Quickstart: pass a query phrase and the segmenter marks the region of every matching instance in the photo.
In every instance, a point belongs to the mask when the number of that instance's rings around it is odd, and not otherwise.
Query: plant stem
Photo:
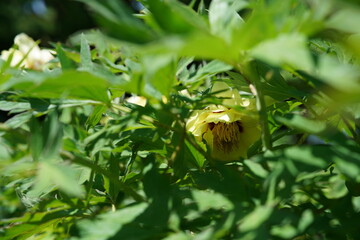
[[[259,114],[261,130],[262,130],[261,137],[264,151],[272,149],[272,145],[270,131],[268,121],[268,114],[267,116],[265,97],[263,91],[262,92],[261,80],[256,68],[256,61],[255,63],[254,61],[249,63],[244,66],[237,66],[238,69],[249,82],[253,83],[256,90],[257,109]]]

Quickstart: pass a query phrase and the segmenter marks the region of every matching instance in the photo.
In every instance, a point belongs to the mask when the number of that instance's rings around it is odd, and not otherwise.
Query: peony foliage
[[[70,35],[67,41],[52,43],[50,50],[23,32],[16,36],[12,48],[1,50],[0,67],[0,112],[4,117],[0,123],[0,239],[164,239],[171,240],[194,239],[239,239],[243,240],[282,239],[357,240],[359,235],[360,207],[360,36],[359,26],[360,6],[355,0],[219,0],[205,1],[149,0],[137,1],[135,11],[119,0],[78,0],[88,7],[98,25],[97,29],[89,29]]]

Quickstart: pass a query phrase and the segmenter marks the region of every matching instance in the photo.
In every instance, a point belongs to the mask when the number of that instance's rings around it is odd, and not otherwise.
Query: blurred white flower
[[[228,85],[224,83],[216,83],[212,90],[215,91],[226,90],[216,95],[219,97],[226,97],[230,99],[224,99],[223,104],[227,106],[236,106],[243,107],[245,110],[239,110],[219,105],[211,105],[203,110],[195,110],[187,123],[187,130],[191,132],[195,137],[199,141],[205,140],[207,144],[211,149],[212,157],[219,160],[226,161],[239,160],[240,157],[245,158],[247,157],[247,151],[252,144],[260,138],[260,129],[258,117],[255,106],[255,99],[242,98],[237,90],[233,89],[230,89]]]
[[[126,99],[126,103],[127,102],[138,105],[144,107],[145,107],[146,103],[147,103],[147,99],[145,97],[139,96],[134,96],[136,95],[132,96]]]
[[[0,57],[4,60],[7,61],[12,54],[12,57],[10,65],[14,67],[20,64],[19,68],[20,67],[36,70],[42,70],[47,63],[54,58],[50,50],[41,49],[34,40],[27,35],[22,33],[15,37],[14,42],[17,45],[18,49],[11,48],[8,50],[3,50]]]

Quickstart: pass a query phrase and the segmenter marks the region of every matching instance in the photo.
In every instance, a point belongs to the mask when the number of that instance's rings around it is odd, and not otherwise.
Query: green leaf
[[[183,4],[178,1],[172,0],[163,1],[153,0],[148,0],[149,9],[152,14],[153,18],[157,21],[158,25],[166,32],[171,33],[188,33],[194,31],[198,31],[205,30],[207,27],[204,20],[189,7]]]
[[[273,207],[264,205],[265,206],[257,206],[254,211],[251,212],[243,218],[239,227],[239,229],[243,232],[245,232],[253,230],[258,228],[267,221],[270,217],[273,211]]]
[[[303,212],[299,221],[298,228],[300,232],[303,232],[313,223],[314,219],[314,215],[310,209],[308,209]]]
[[[230,47],[222,38],[209,34],[211,33],[197,32],[190,35],[182,36],[172,36],[174,35],[167,36],[153,44],[140,48],[142,54],[162,54],[166,55],[170,53],[178,56],[193,57],[208,59],[217,59],[226,63],[234,65],[238,63],[239,53],[236,51],[227,51]]]
[[[41,236],[41,234],[51,229],[53,225],[55,225],[61,221],[61,219],[53,219],[55,220],[48,221],[44,223],[40,224],[24,224],[16,225],[8,230],[7,230],[6,234],[3,239],[3,240],[22,239],[30,239],[30,237],[37,235]]]
[[[358,80],[360,76],[360,67],[357,65],[353,65],[346,63],[341,63],[338,59],[326,55],[322,55],[319,59],[319,64],[318,75],[321,80],[333,87],[346,93],[350,93],[359,94],[360,92],[360,84]],[[347,97],[346,96],[339,96],[341,97]]]
[[[61,74],[54,74],[44,75],[36,74],[18,78],[9,85],[7,87],[23,91],[22,95],[24,96],[38,98],[48,98],[52,99],[57,98],[80,99],[93,100],[108,104],[109,103],[109,99],[107,91],[109,86],[108,82],[102,78],[93,75],[89,73],[76,71],[67,71]]]
[[[149,28],[141,21],[133,16],[130,11],[121,1],[113,0],[100,1],[98,0],[78,0],[88,5],[93,11],[97,13],[96,19],[107,33],[111,36],[119,39],[128,41],[136,43],[144,43],[149,42],[155,39],[156,35],[153,30]]]
[[[122,209],[116,210],[118,211],[99,214],[94,220],[86,219],[82,220],[77,224],[80,230],[80,234],[83,239],[94,240],[104,240],[108,239],[116,234],[116,232],[120,231],[126,224],[130,223],[136,219],[141,213],[143,213],[148,205],[147,203],[137,204],[132,206],[128,206]]]
[[[39,164],[39,168],[38,170],[36,182],[34,187],[31,191],[32,195],[36,194],[40,196],[45,193],[48,189],[54,186],[58,187],[62,191],[71,196],[80,197],[80,198],[84,196],[84,191],[83,187],[79,183],[79,177],[77,171],[72,167],[67,165],[47,162],[44,161]]]
[[[245,160],[244,163],[254,174],[262,178],[264,178],[269,174],[268,171],[263,168],[260,164],[250,160]]]
[[[236,34],[235,31],[239,31],[244,22],[243,20],[237,12],[248,4],[246,1],[237,1],[236,5],[238,6],[234,7],[235,1],[215,0],[211,2],[209,10],[209,18],[210,26],[212,34],[222,37],[226,42],[231,43],[233,40],[233,34]]]
[[[41,157],[43,150],[45,144],[44,143],[46,137],[44,133],[44,131],[42,131],[41,126],[38,120],[34,118],[33,118],[29,125],[30,125],[31,137],[31,143],[30,148],[32,155],[33,160],[38,161]]]
[[[300,164],[304,164],[309,166],[313,168],[313,171],[325,169],[331,162],[331,159],[334,157],[329,146],[323,145],[313,145],[315,146],[291,147],[287,148],[284,150],[284,154],[287,159],[297,162],[298,167],[300,167]]]
[[[224,209],[225,211],[229,211],[233,209],[234,208],[233,203],[229,201],[226,197],[221,194],[213,192],[207,191],[192,190],[192,194],[193,198],[196,202],[200,211],[203,212],[207,211],[210,209]]]
[[[345,180],[340,176],[342,175],[336,175],[331,177],[330,176],[329,183],[326,187],[325,186],[322,190],[325,196],[329,199],[338,199],[343,197],[347,195],[349,193],[345,184]]]
[[[319,134],[325,131],[327,127],[325,122],[317,120],[312,120],[304,117],[298,114],[288,114],[284,116],[275,116],[274,118],[281,123],[282,123],[289,127],[313,134]]]
[[[336,168],[345,176],[351,180],[356,182],[360,182],[360,166],[359,162],[360,156],[359,146],[352,140],[347,138],[344,134],[338,132],[338,133],[328,137],[330,142],[331,140],[334,144],[334,148],[331,149],[335,156],[333,160],[336,164]]]
[[[197,150],[196,150],[194,146],[192,145],[187,141],[185,141],[186,147],[186,152],[192,157],[194,162],[195,162],[197,167],[201,168],[203,167],[206,160],[204,156]]]
[[[91,128],[97,125],[102,118],[104,113],[106,112],[107,108],[108,107],[104,106],[100,105],[101,106],[95,106],[92,112],[86,121],[86,126],[87,124],[88,128]]]
[[[86,39],[84,34],[82,34],[81,37],[81,48],[80,52],[81,62],[81,68],[87,70],[91,70],[93,66],[93,64],[91,58],[91,54],[89,45],[87,40]]]
[[[311,56],[309,50],[308,50],[305,36],[298,34],[283,34],[273,39],[267,40],[262,42],[256,46],[251,50],[251,55],[256,58],[275,66],[289,66],[294,69],[297,70],[311,71],[313,68],[313,64]]]
[[[171,90],[176,80],[176,75],[175,77],[176,69],[175,62],[172,56],[166,56],[162,55],[158,56],[152,56],[150,55],[143,58],[143,62],[145,70],[145,77],[144,75],[145,81],[151,86],[146,86],[143,95],[151,97],[155,97],[161,100],[161,96],[169,96]],[[151,88],[151,92],[147,92],[150,90]]]
[[[26,112],[18,114],[11,118],[6,121],[5,124],[6,125],[11,128],[15,128],[14,129],[22,126],[31,119],[31,118],[33,114],[30,112]]]
[[[67,56],[65,51],[63,49],[59,43],[56,48],[57,56],[60,62],[61,66],[63,70],[67,70],[76,69],[76,63]]]
[[[297,229],[293,226],[289,224],[283,224],[285,225],[278,226],[274,226],[271,230],[271,234],[278,237],[285,239],[290,239],[294,238],[297,234]]]
[[[10,159],[12,152],[13,152],[10,145],[8,145],[8,143],[4,141],[4,140],[0,135],[0,159],[6,160]]]
[[[59,121],[57,112],[53,110],[46,118],[44,122],[41,122],[37,119],[33,118],[30,125],[31,137],[31,150],[34,161],[46,161],[55,159],[59,153],[62,145],[62,140],[63,132],[62,125]]]
[[[360,33],[360,31],[357,24],[360,20],[360,9],[355,7],[348,6],[339,10],[334,14],[331,17],[326,23],[327,27],[332,28],[333,28],[349,33]]]
[[[192,237],[182,232],[176,232],[178,233],[174,233],[164,238],[164,240],[189,240],[193,239]]]
[[[197,70],[194,76],[193,76],[184,83],[193,83],[215,75],[215,74],[219,74],[219,73],[231,70],[233,68],[232,66],[218,60],[213,60],[203,66]]]
[[[25,111],[30,109],[31,108],[30,103],[26,102],[18,102],[4,101],[0,101],[0,110],[5,111],[12,111],[10,112],[15,113]]]

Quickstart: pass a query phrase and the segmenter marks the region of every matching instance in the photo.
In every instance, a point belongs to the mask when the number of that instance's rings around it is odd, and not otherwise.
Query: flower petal
[[[212,92],[214,92],[223,91],[221,92],[216,94],[217,97],[225,98],[229,98],[223,100],[223,104],[226,105],[232,106],[233,105],[242,105],[243,101],[238,91],[235,89],[230,88],[226,83],[222,82],[215,82],[212,88]]]

